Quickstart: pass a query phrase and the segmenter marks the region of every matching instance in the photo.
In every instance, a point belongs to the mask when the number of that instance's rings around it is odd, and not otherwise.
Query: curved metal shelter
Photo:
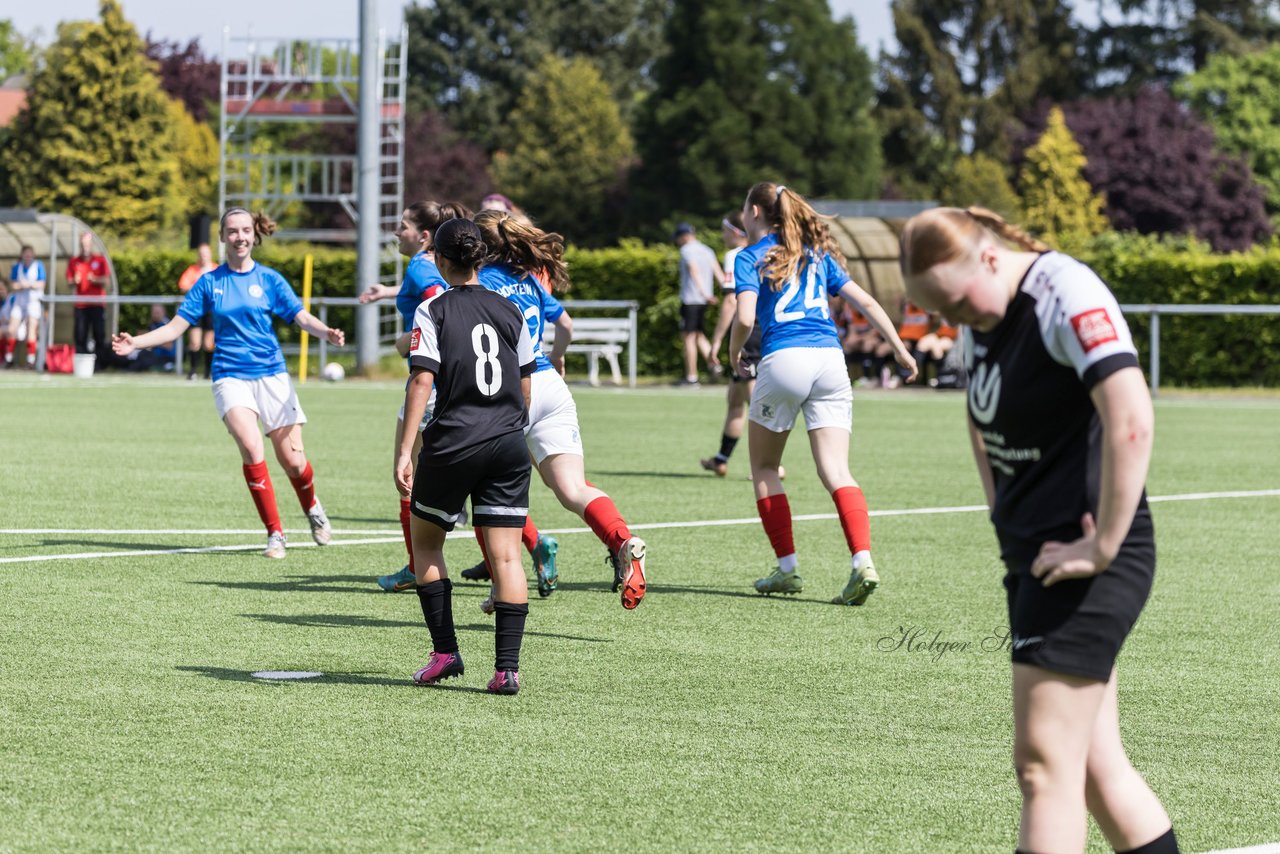
[[[932,202],[873,201],[867,202],[814,201],[816,211],[834,218],[829,222],[832,232],[846,257],[850,277],[872,295],[884,308],[894,322],[900,322],[900,300],[904,290],[904,283],[899,264],[901,232],[908,218],[936,205]]]
[[[107,258],[110,277],[108,294],[113,296],[119,293],[113,264],[102,240],[87,224],[73,216],[40,212],[33,209],[0,208],[0,275],[6,276],[19,257],[22,245],[31,245],[37,259],[44,262],[47,276],[46,295],[66,296],[74,292],[66,281],[66,265],[69,258],[78,253],[80,236],[86,232],[93,234],[94,251]],[[73,336],[73,305],[69,303],[46,304],[43,322],[42,344],[71,343]],[[109,303],[106,322],[108,334],[118,328],[118,305]],[[43,364],[43,345],[39,360]]]

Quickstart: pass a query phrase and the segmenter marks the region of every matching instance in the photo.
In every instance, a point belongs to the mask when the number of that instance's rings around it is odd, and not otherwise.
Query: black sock
[[[722,437],[720,451],[716,458],[723,462],[727,462],[734,450],[739,440],[724,434]]]
[[[205,379],[209,379],[211,375],[212,351],[208,350],[203,350],[203,367],[204,365],[203,375]]]
[[[863,377],[869,379],[878,377],[878,371],[875,367],[875,361],[874,357],[868,354],[864,354],[861,363],[862,365]]]
[[[448,578],[416,587],[425,622],[432,638],[433,650],[438,653],[458,653],[458,647],[452,614],[451,601],[452,582]]]
[[[519,671],[519,656],[529,605],[499,602],[495,604],[495,671]]]
[[[1180,850],[1172,826],[1166,833],[1146,844],[1129,850],[1123,854],[1179,854]]]

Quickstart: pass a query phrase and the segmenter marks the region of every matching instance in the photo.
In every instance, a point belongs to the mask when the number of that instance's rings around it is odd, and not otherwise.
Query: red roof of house
[[[25,91],[21,89],[0,89],[0,127],[7,126],[13,118],[25,104]]]

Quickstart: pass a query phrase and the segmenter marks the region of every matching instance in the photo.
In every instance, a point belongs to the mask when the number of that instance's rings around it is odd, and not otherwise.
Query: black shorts
[[[208,332],[212,330],[212,312],[207,312],[200,318],[199,327],[202,331]]]
[[[681,331],[685,333],[704,332],[704,324],[708,306],[704,304],[681,304]]]
[[[1109,679],[1122,644],[1136,622],[1149,595],[1154,577],[1156,555],[1153,528],[1148,510],[1139,510],[1128,536],[1115,560],[1104,572],[1090,578],[1061,581],[1047,588],[1029,573],[1034,557],[1006,561],[1007,572],[1005,579],[1010,626],[1011,660],[1071,675],[1104,681]]]
[[[524,527],[527,516],[531,465],[523,431],[516,431],[484,442],[469,450],[464,457],[445,461],[425,459],[425,453],[420,456],[413,484],[411,510],[415,515],[448,531],[453,530],[469,497],[472,503],[472,524],[476,527]]]

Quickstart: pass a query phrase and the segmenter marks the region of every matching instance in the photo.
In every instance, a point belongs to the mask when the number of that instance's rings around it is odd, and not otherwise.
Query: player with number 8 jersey
[[[412,434],[402,436],[394,474],[400,489],[411,487],[413,553],[418,595],[433,644],[432,660],[414,675],[421,685],[464,673],[452,617],[451,586],[442,554],[446,533],[455,527],[468,497],[492,567],[496,616],[494,693],[513,694],[519,690],[518,658],[527,612],[527,586],[519,555],[520,533],[527,517],[530,464],[523,439],[531,375],[535,368],[534,348],[524,319],[512,303],[478,285],[476,271],[485,257],[484,243],[474,222],[453,218],[436,229],[437,264],[451,288],[422,304],[416,312],[410,352],[411,378],[405,398],[405,423],[418,424],[433,388],[438,391],[433,416],[422,435],[422,448],[415,471],[411,463]]]
[[[738,311],[731,335],[730,355],[735,372],[739,372],[743,348],[755,322],[760,326],[762,343],[757,382],[750,402],[749,452],[758,510],[779,564],[772,574],[754,582],[759,593],[800,593],[804,586],[798,573],[790,509],[780,476],[781,455],[798,416],[803,414],[819,476],[833,498],[852,557],[852,570],[846,586],[832,602],[860,606],[880,582],[870,555],[869,513],[864,495],[848,470],[848,453],[852,413],[852,391],[837,330],[830,316],[829,297],[839,295],[859,309],[894,347],[896,357],[914,379],[916,366],[879,303],[849,279],[842,265],[843,258],[825,223],[803,198],[786,187],[765,182],[752,186],[743,208],[743,220],[752,244],[739,253],[734,264]]]

